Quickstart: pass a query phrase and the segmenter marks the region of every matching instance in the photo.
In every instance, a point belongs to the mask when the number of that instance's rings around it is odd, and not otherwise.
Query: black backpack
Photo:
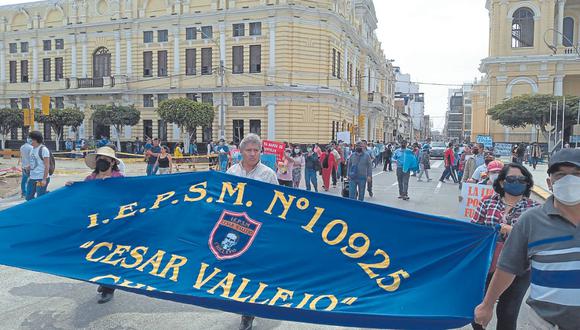
[[[39,148],[38,155],[42,162],[43,160],[44,162],[44,158],[42,155],[42,151],[41,153],[42,148],[46,148],[48,150],[49,154],[49,175],[53,175],[55,170],[55,165],[56,167],[54,155],[52,153],[46,146],[43,145]]]

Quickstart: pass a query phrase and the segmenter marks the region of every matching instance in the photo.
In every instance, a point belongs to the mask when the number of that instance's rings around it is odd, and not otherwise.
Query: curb
[[[541,198],[545,201],[552,195],[549,191],[537,185],[534,185],[533,189],[532,187],[532,192]]]

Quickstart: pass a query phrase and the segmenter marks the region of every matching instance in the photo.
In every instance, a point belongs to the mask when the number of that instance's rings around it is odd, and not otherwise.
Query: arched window
[[[563,45],[566,47],[572,47],[574,43],[574,33],[575,23],[573,18],[571,17],[564,17],[563,33],[565,37],[564,39],[563,37]]]
[[[517,9],[513,15],[512,28],[512,47],[515,48],[529,47],[533,47],[534,43],[534,14],[532,10],[528,8],[524,7]]]
[[[111,73],[111,55],[109,51],[106,47],[100,47],[94,52],[93,57],[93,77],[96,78],[108,77]]]

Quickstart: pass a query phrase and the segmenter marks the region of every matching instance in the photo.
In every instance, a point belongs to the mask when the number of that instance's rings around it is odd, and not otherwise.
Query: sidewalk
[[[533,167],[527,164],[523,165],[532,173],[534,181],[534,187],[532,191],[544,200],[551,196],[551,193],[548,187],[546,180],[548,177],[547,171],[548,167],[547,164],[538,164],[535,171]]]

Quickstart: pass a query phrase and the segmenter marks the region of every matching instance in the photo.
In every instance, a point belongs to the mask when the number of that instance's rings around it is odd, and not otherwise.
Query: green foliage
[[[0,133],[3,137],[10,133],[11,130],[17,128],[22,127],[24,122],[23,118],[24,118],[22,111],[18,109],[4,108],[0,110]]]
[[[141,113],[133,105],[129,106],[106,105],[93,106],[94,111],[91,117],[92,120],[101,125],[116,127],[119,132],[123,126],[133,126],[139,123]]]
[[[186,98],[178,98],[162,101],[157,110],[156,110],[160,117],[160,118],[169,123],[174,123],[186,131],[191,135],[195,132],[196,128],[200,126],[209,126],[213,122],[214,116],[214,108],[209,104],[195,102]]]
[[[60,139],[63,133],[64,127],[69,126],[73,127],[73,130],[76,131],[82,124],[85,117],[84,113],[80,110],[76,108],[66,108],[64,109],[54,109],[50,110],[50,114],[46,116],[42,114],[40,110],[35,110],[35,120],[41,123],[49,124],[55,132]]]
[[[511,98],[489,109],[487,114],[502,125],[514,128],[522,128],[531,125],[536,125],[541,131],[545,133],[550,122],[550,109],[552,109],[552,120],[555,120],[557,113],[559,118],[558,124],[561,125],[561,116],[564,97],[542,94],[535,95],[524,95]],[[566,127],[573,125],[576,121],[578,110],[579,97],[566,96]],[[558,108],[555,106],[558,102]]]

